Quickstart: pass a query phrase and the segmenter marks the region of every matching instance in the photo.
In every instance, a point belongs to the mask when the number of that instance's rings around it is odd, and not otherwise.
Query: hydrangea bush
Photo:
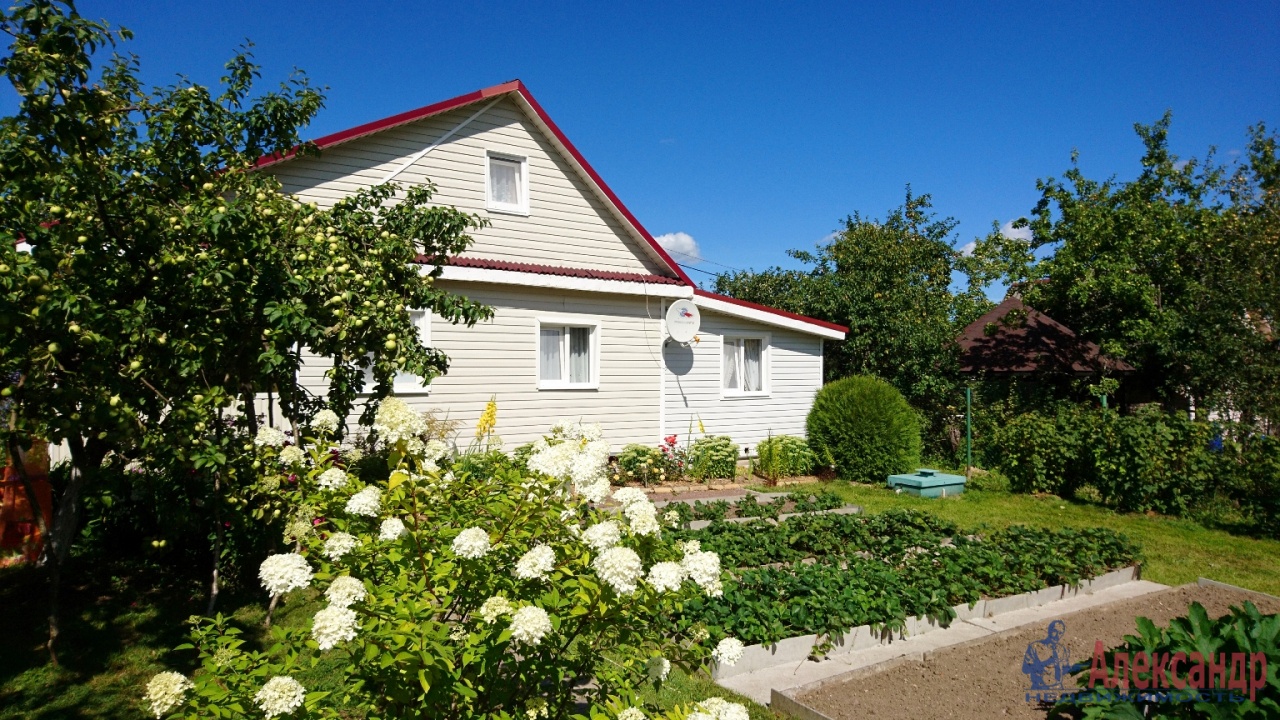
[[[315,587],[327,602],[307,628],[272,630],[278,643],[270,653],[251,652],[222,617],[197,622],[191,646],[201,654],[202,670],[189,679],[168,671],[153,680],[146,697],[156,717],[361,716],[391,718],[562,718],[585,713],[592,718],[746,718],[743,706],[713,700],[662,715],[640,707],[637,691],[646,683],[662,683],[674,663],[694,672],[713,656],[721,663],[736,661],[742,646],[726,640],[711,648],[707,628],[680,619],[682,605],[696,597],[721,595],[720,559],[694,542],[681,544],[668,539],[651,501],[637,488],[619,489],[608,502],[607,447],[596,427],[563,421],[535,445],[526,473],[508,469],[484,476],[447,471],[454,463],[420,441],[420,416],[398,399],[386,399],[373,426],[389,450],[389,466],[380,481],[367,483],[341,468],[341,455],[328,450],[333,424],[323,417],[309,425],[319,435],[305,461],[284,468],[273,456],[262,468],[297,478],[281,486],[293,502],[290,538],[298,551],[271,555],[259,569],[263,589],[273,596]],[[297,679],[297,667],[317,654],[339,654],[348,664],[342,692],[310,694]],[[264,444],[267,456],[279,451]]]

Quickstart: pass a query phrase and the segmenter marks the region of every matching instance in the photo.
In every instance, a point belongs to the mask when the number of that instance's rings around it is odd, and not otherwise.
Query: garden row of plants
[[[1052,530],[1016,526],[984,536],[971,534],[926,513],[896,509],[874,515],[812,515],[791,517],[775,526],[764,523],[715,523],[705,529],[678,533],[683,540],[698,540],[703,548],[718,553],[726,567],[738,567],[725,582],[722,597],[696,599],[684,608],[686,617],[749,643],[768,643],[805,634],[838,634],[860,625],[900,631],[910,616],[927,616],[946,626],[954,617],[953,606],[990,597],[1002,597],[1060,584],[1071,584],[1140,562],[1139,548],[1122,535],[1106,529]]]
[[[691,504],[678,501],[671,502],[663,509],[668,512],[674,511],[679,514],[682,525],[694,520],[721,521],[731,516],[737,518],[763,518],[776,519],[785,513],[811,513],[844,507],[844,500],[838,495],[825,489],[814,493],[803,491],[793,492],[762,503],[755,495],[749,495],[736,501],[723,500],[697,501]]]
[[[1050,493],[1066,497],[1081,495],[1129,512],[1153,511],[1173,515],[1193,515],[1214,504],[1225,505],[1247,518],[1258,532],[1280,537],[1280,441],[1240,425],[1191,421],[1184,416],[1151,409],[1124,416],[1113,410],[1065,404],[1052,413],[1029,412],[1014,418],[994,435],[991,455],[1015,492]]]

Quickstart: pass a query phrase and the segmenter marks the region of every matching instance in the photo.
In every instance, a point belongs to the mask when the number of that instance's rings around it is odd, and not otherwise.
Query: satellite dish
[[[665,318],[668,335],[673,341],[683,344],[690,342],[700,328],[700,317],[699,310],[693,302],[688,300],[677,300],[669,307]]]

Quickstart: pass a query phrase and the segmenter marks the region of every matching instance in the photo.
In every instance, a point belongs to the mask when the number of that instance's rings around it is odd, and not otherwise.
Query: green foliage
[[[966,256],[954,249],[951,236],[956,220],[934,218],[929,195],[913,195],[908,187],[903,205],[888,212],[884,218],[865,217],[857,213],[847,218],[832,239],[812,251],[792,250],[787,253],[810,267],[799,271],[777,267],[760,272],[743,271],[719,275],[715,283],[715,291],[850,327],[846,340],[824,342],[824,367],[827,381],[855,375],[873,375],[888,380],[925,413],[931,427],[940,431],[958,392],[954,339],[961,329],[991,307],[982,288],[993,275],[979,266],[978,258]],[[951,290],[956,272],[967,276],[967,287],[958,293]]]
[[[1011,481],[1002,473],[995,470],[981,472],[976,472],[968,480],[966,484],[966,490],[1007,493],[1011,491]]]
[[[812,472],[817,460],[815,455],[805,439],[793,436],[771,436],[757,445],[757,459],[754,464],[757,473],[775,482],[781,478],[807,475]]]
[[[809,633],[837,635],[863,624],[901,630],[908,616],[929,616],[946,624],[954,617],[953,606],[987,597],[998,597],[1086,579],[1140,561],[1138,549],[1124,537],[1106,529],[1054,530],[1017,526],[978,536],[923,512],[897,510],[873,515],[805,515],[788,518],[777,525],[717,523],[699,531],[680,531],[680,538],[698,539],[703,548],[719,553],[726,566],[746,568],[727,581],[722,598],[698,598],[686,605],[686,612],[715,630],[736,636],[745,642],[766,643]],[[817,562],[800,563],[805,557]]]
[[[798,491],[790,493],[787,497],[794,505],[794,512],[812,512],[839,508],[844,506],[844,501],[839,495],[828,490],[821,490],[816,493],[812,493],[805,491]]]
[[[627,514],[593,505],[603,490],[583,485],[577,474],[584,463],[605,464],[607,444],[564,423],[530,459],[529,465],[568,468],[562,478],[520,472],[494,457],[434,458],[432,446],[411,437],[389,442],[389,461],[380,477],[368,484],[353,477],[334,480],[333,455],[314,449],[307,461],[282,467],[275,448],[262,449],[269,474],[298,475],[297,484],[281,484],[301,551],[268,559],[306,563],[306,578],[331,601],[310,626],[274,628],[275,651],[265,654],[243,646],[236,630],[219,617],[201,619],[191,636],[202,666],[179,717],[259,717],[257,694],[268,677],[298,674],[309,655],[331,662],[345,680],[338,695],[308,688],[305,705],[311,713],[405,718],[540,717],[567,719],[585,698],[593,717],[607,708],[611,717],[635,701],[637,690],[652,683],[646,663],[659,655],[690,669],[703,663],[709,650],[693,639],[700,625],[675,622],[678,609],[719,579],[677,580],[675,589],[658,589],[642,572],[658,562],[680,562],[681,551],[659,533],[634,523],[643,500],[631,499]],[[607,521],[623,529],[619,545],[606,551],[583,543],[580,529]],[[413,411],[392,398],[384,404],[377,421],[388,427]],[[527,610],[544,613],[548,623],[530,641],[519,633],[533,626],[518,619]],[[341,603],[331,592],[344,576],[358,580],[359,596]],[[638,566],[631,570],[601,564],[602,553],[632,553]],[[350,619],[322,621],[322,614],[350,606]],[[322,628],[345,622],[351,633],[323,634]],[[552,555],[544,567],[527,564],[539,551]],[[590,677],[590,690],[567,680]],[[334,543],[345,536],[351,545],[338,551]],[[464,476],[463,467],[486,471]],[[325,448],[327,438],[319,437],[314,447]],[[593,471],[590,482],[607,484]],[[263,564],[263,579],[275,576]]]
[[[1026,302],[1102,346],[1103,351],[1136,365],[1139,374],[1125,381],[1138,392],[1150,393],[1172,405],[1189,395],[1198,410],[1237,410],[1247,422],[1262,417],[1277,421],[1280,401],[1280,355],[1275,350],[1274,321],[1280,317],[1280,295],[1273,289],[1280,263],[1280,246],[1275,239],[1280,228],[1280,166],[1275,162],[1277,138],[1260,125],[1251,129],[1246,160],[1233,168],[1216,165],[1213,158],[1180,160],[1169,148],[1169,114],[1153,124],[1134,126],[1145,147],[1140,175],[1129,181],[1087,179],[1073,156],[1071,168],[1060,177],[1038,182],[1041,198],[1025,225],[1031,232],[1030,240],[1010,239],[997,231],[976,244],[975,258],[1000,258],[1012,283],[1023,283]]]
[[[1156,512],[1182,516],[1193,515],[1206,503],[1229,501],[1249,518],[1257,532],[1276,535],[1280,502],[1275,498],[1280,486],[1280,443],[1245,426],[1193,422],[1180,413],[1165,413],[1149,407],[1127,416],[1110,410],[1061,405],[1053,416],[1026,412],[996,433],[992,450],[1015,492],[1041,492],[1071,497],[1085,488],[1098,501],[1127,512]]]
[[[732,478],[736,476],[737,460],[739,453],[739,447],[729,436],[705,436],[694,441],[688,448],[688,470],[691,477],[699,480]]]
[[[1227,719],[1270,718],[1280,715],[1280,677],[1275,668],[1280,667],[1280,615],[1264,615],[1249,601],[1241,607],[1231,607],[1229,615],[1212,620],[1200,602],[1192,603],[1186,616],[1173,619],[1166,628],[1161,628],[1145,617],[1137,618],[1138,635],[1126,635],[1124,643],[1105,652],[1100,660],[1108,680],[1114,681],[1117,654],[1169,657],[1179,654],[1188,659],[1167,668],[1158,686],[1154,679],[1149,665],[1139,673],[1137,665],[1127,663],[1124,667],[1133,669],[1124,686],[1135,689],[1123,699],[1113,697],[1083,704],[1085,718],[1153,718],[1163,720],[1210,717]],[[1211,699],[1217,691],[1227,691],[1243,699],[1239,702],[1159,702],[1159,695],[1178,692],[1170,687],[1183,687],[1192,692],[1208,691]],[[1245,667],[1231,667],[1227,676],[1206,671],[1211,658],[1216,661],[1223,653],[1228,660],[1238,653],[1245,658]],[[1090,688],[1091,664],[1087,664],[1076,673],[1078,688]],[[1153,694],[1144,698],[1131,681],[1135,676],[1152,685]],[[1060,703],[1056,708],[1075,712],[1081,705],[1074,703]],[[1091,688],[1102,695],[1109,692],[1097,678]],[[1237,679],[1245,683],[1244,687],[1227,685]],[[1204,659],[1205,667],[1196,661],[1197,657]]]
[[[656,447],[633,443],[625,446],[617,458],[618,482],[638,481],[646,485],[677,479],[679,476],[669,456]]]
[[[808,438],[820,461],[830,464],[841,479],[873,483],[884,482],[888,475],[913,470],[919,461],[921,449],[920,420],[918,415],[895,388],[884,380],[867,376],[858,376],[835,381],[824,386],[817,394],[807,420]]]

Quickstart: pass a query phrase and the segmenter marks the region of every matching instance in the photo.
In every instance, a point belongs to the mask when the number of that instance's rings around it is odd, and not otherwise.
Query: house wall
[[[700,418],[708,435],[730,435],[740,446],[749,447],[753,455],[756,443],[770,435],[805,435],[805,422],[815,394],[822,384],[822,338],[752,322],[705,310],[701,314],[700,342],[685,348],[668,344],[663,350],[667,370],[664,374],[664,429],[666,434],[678,434],[683,442],[691,426],[697,438],[697,422]],[[721,357],[723,336],[750,336],[768,334],[767,366],[769,393],[767,397],[727,397],[722,394]]]
[[[491,226],[472,232],[475,242],[465,256],[583,268],[671,275],[669,270],[652,258],[636,238],[516,104],[506,96],[393,179],[402,185],[436,183],[435,202],[489,218]],[[284,192],[326,208],[354,192],[379,183],[412,156],[440,139],[491,101],[484,101],[323,150],[321,156],[290,159],[269,169],[282,183]],[[486,206],[486,154],[489,150],[527,157],[529,176],[529,216],[489,212]]]
[[[496,431],[508,451],[544,435],[556,420],[578,418],[600,424],[605,438],[617,449],[630,442],[657,444],[659,436],[662,323],[660,300],[650,298],[647,312],[644,298],[521,287],[439,281],[441,287],[494,307],[494,319],[469,328],[433,318],[429,343],[450,356],[449,373],[434,380],[427,391],[397,395],[419,410],[435,409],[460,423],[458,442],[463,448],[471,441],[478,418],[492,395],[497,397],[498,421]],[[539,390],[537,381],[538,321],[541,316],[599,323],[599,388],[588,390]],[[320,395],[328,385],[323,375],[326,366],[313,357],[301,373],[302,381]],[[360,406],[348,420],[349,429],[356,429]]]

